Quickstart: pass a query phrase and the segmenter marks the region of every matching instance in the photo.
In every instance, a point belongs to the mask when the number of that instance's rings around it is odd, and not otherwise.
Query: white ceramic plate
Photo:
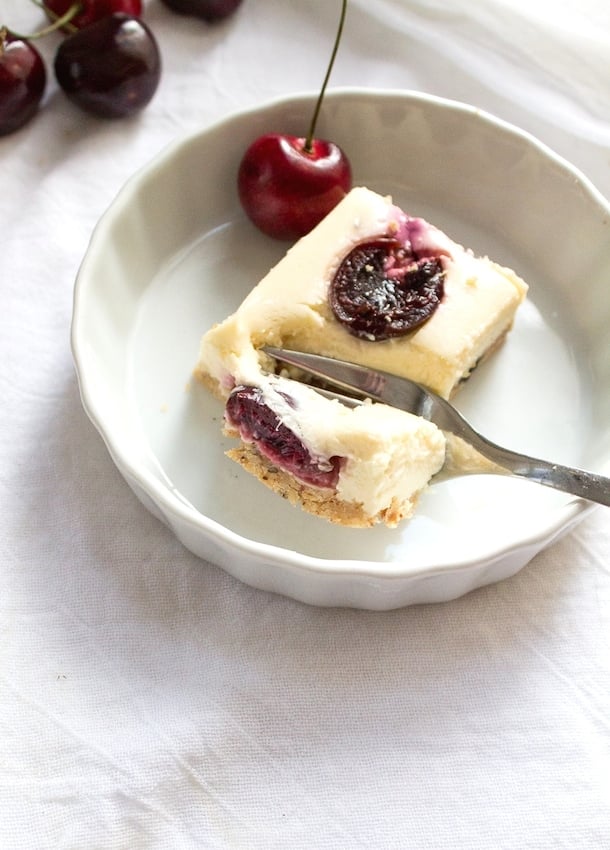
[[[262,237],[244,218],[236,196],[236,167],[249,141],[270,131],[303,134],[316,97],[305,95],[281,100],[229,118],[173,145],[127,183],[95,230],[76,283],[72,341],[84,407],[104,438],[114,462],[143,503],[169,526],[186,547],[249,584],[314,604],[389,609],[414,603],[444,601],[513,574],[584,515],[589,504],[524,481],[486,476],[468,477],[432,486],[422,499],[415,519],[395,529],[350,530],[334,526],[289,506],[223,456],[228,443],[221,435],[222,406],[190,379],[202,332],[235,308],[287,246]],[[516,269],[530,283],[530,294],[504,347],[475,373],[456,400],[463,413],[489,438],[518,450],[608,474],[610,454],[610,351],[610,208],[585,178],[532,137],[470,107],[412,93],[340,90],[327,94],[318,134],[340,143],[352,161],[355,183],[389,194],[410,213],[427,217],[461,242]]]

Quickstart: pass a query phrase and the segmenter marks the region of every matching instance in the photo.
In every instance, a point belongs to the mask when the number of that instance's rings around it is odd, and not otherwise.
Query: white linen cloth
[[[317,90],[325,69],[339,12],[339,0],[245,0],[239,12],[217,28],[173,14],[158,0],[149,0],[144,13],[163,50],[163,77],[154,101],[134,120],[104,123],[81,113],[58,91],[51,74],[44,106],[34,123],[0,141],[0,381],[3,405],[0,434],[0,842],[1,850],[121,848],[309,848],[472,848],[601,850],[610,847],[610,516],[602,507],[513,578],[450,603],[381,613],[319,609],[251,589],[187,552],[131,494],[81,407],[68,343],[73,281],[93,227],[126,179],[174,138],[243,107],[294,91]],[[331,85],[411,88],[472,103],[529,130],[581,168],[606,195],[610,195],[610,3],[602,0],[352,0]],[[22,0],[0,0],[0,22],[26,32],[42,23],[42,13]],[[58,39],[53,35],[38,44],[50,64]]]

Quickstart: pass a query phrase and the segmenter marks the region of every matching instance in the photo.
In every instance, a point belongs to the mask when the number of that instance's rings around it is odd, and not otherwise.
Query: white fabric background
[[[185,551],[131,495],[81,408],[68,342],[73,281],[93,226],[128,177],[175,137],[242,107],[276,96],[320,86],[338,16],[339,0],[245,0],[240,13],[217,29],[174,16],[157,0],[148,0],[145,13],[163,52],[164,74],[155,99],[136,120],[107,124],[82,115],[50,83],[44,108],[32,125],[0,141],[0,842],[2,850],[120,848],[384,848],[525,848],[601,850],[610,846],[610,537],[608,510],[598,507],[574,532],[539,556],[513,579],[448,604],[381,613],[316,609],[250,589]],[[352,0],[332,84],[413,88],[474,103],[531,131],[581,168],[606,195],[610,195],[610,3],[598,0]],[[35,7],[20,0],[0,0],[0,18],[15,29],[30,30],[43,19]],[[50,60],[58,40],[51,37],[39,45]]]

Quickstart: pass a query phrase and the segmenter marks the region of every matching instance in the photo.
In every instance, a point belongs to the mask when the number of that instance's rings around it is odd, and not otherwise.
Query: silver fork
[[[368,398],[409,412],[430,421],[452,438],[448,442],[448,459],[442,472],[444,477],[473,473],[507,474],[522,477],[538,483],[610,507],[610,478],[580,469],[549,462],[512,451],[495,444],[478,433],[448,401],[421,385],[405,378],[316,354],[266,347],[264,351],[278,361],[297,368],[314,377],[346,392],[348,396],[324,389],[320,391],[349,404],[357,404]]]

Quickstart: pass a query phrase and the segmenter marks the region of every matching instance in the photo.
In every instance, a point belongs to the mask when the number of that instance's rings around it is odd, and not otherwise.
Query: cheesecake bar
[[[364,188],[354,188],[316,228],[292,246],[280,262],[255,286],[234,314],[207,331],[202,338],[195,375],[226,403],[225,430],[241,442],[229,455],[274,490],[311,512],[344,525],[367,526],[383,521],[391,527],[412,514],[420,492],[444,463],[445,437],[432,423],[382,404],[368,403],[351,408],[326,398],[280,369],[261,349],[266,345],[319,353],[412,378],[448,398],[482,358],[498,345],[512,324],[516,310],[527,294],[527,285],[514,272],[462,247],[434,226],[399,209],[390,199]]]

